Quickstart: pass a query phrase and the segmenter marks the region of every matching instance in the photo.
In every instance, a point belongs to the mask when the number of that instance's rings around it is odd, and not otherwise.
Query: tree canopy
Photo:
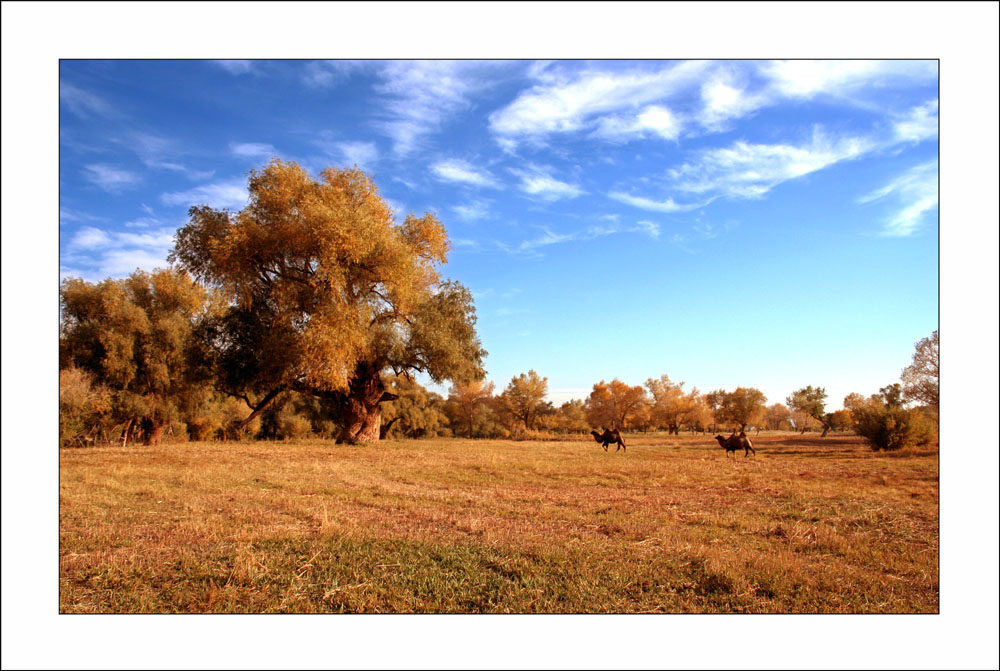
[[[249,204],[237,213],[203,206],[190,208],[190,222],[179,230],[170,260],[224,294],[228,307],[201,327],[202,352],[224,391],[245,400],[252,411],[245,421],[255,418],[281,391],[290,390],[334,400],[341,405],[345,424],[338,441],[376,442],[379,438],[380,404],[396,397],[384,387],[382,372],[424,371],[434,382],[482,378],[484,353],[475,331],[476,316],[471,293],[459,283],[442,280],[437,269],[447,261],[447,232],[434,215],[408,215],[400,224],[370,178],[358,169],[325,169],[317,181],[296,163],[274,159],[265,169],[249,173]]]

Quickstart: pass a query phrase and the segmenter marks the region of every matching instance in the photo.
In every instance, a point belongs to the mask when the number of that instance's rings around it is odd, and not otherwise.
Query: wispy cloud
[[[135,153],[146,167],[161,170],[166,170],[178,173],[191,180],[202,180],[211,178],[214,174],[214,170],[198,170],[180,162],[187,152],[178,141],[144,132],[134,132],[127,135],[127,139],[117,141],[126,146]]]
[[[374,166],[378,159],[378,151],[374,142],[356,141],[345,141],[345,142],[334,143],[339,150],[341,157],[341,161],[344,165],[353,167],[356,164],[361,170],[369,170]]]
[[[682,128],[679,118],[667,108],[661,105],[648,105],[637,114],[629,113],[603,117],[599,119],[597,128],[594,132],[595,136],[611,139],[621,140],[653,136],[669,140],[674,140],[679,136]]]
[[[768,78],[772,87],[778,94],[793,98],[809,98],[822,94],[843,97],[853,95],[861,88],[883,88],[890,85],[918,81],[934,81],[938,75],[936,61],[892,60],[794,60],[790,61],[768,61],[761,64],[760,73]]]
[[[567,198],[575,198],[586,192],[578,186],[559,180],[552,176],[550,168],[531,165],[524,169],[511,169],[511,173],[520,178],[521,182],[519,189],[525,193],[551,201]]]
[[[598,225],[592,225],[579,230],[563,233],[557,233],[546,227],[540,227],[542,234],[536,237],[522,242],[517,247],[510,247],[500,246],[503,250],[513,253],[537,254],[538,249],[547,246],[576,241],[585,241],[622,233],[639,233],[644,234],[654,239],[658,239],[661,233],[659,223],[647,220],[641,220],[630,226],[625,226],[613,221],[605,220],[609,223]]]
[[[855,159],[876,148],[877,144],[870,139],[852,136],[837,138],[828,137],[817,126],[810,141],[799,145],[777,144],[757,144],[740,141],[728,147],[702,151],[696,160],[669,171],[673,188],[688,193],[722,195],[733,198],[759,198],[779,184],[817,171],[842,161]]]
[[[669,197],[663,200],[657,200],[640,196],[636,196],[620,191],[608,193],[610,198],[644,210],[667,213],[680,212],[688,211],[702,207],[707,204],[706,202],[679,204]]]
[[[635,128],[668,130],[672,134],[676,120],[668,117],[664,107],[645,107],[645,122],[625,114],[615,114],[663,100],[683,87],[692,84],[707,66],[704,62],[691,61],[654,70],[635,68],[623,71],[590,70],[565,75],[560,72],[541,71],[542,83],[523,93],[509,105],[490,116],[490,128],[495,134],[508,139],[519,136],[543,136],[548,134],[572,132],[594,127],[602,128],[605,133]]]
[[[910,110],[904,115],[897,117],[894,126],[895,139],[902,142],[918,142],[929,139],[936,138],[938,134],[938,100],[931,100]]]
[[[483,187],[500,187],[496,178],[487,171],[477,169],[476,167],[465,161],[457,159],[448,159],[436,163],[431,166],[431,171],[442,181],[463,183]]]
[[[259,161],[264,161],[278,155],[277,149],[271,143],[251,142],[246,142],[242,143],[230,143],[230,150],[233,155],[242,158],[246,158]]]
[[[479,221],[490,218],[491,215],[488,202],[477,200],[465,204],[452,207],[453,210],[458,218],[466,222]]]
[[[60,82],[60,103],[64,105],[72,112],[78,116],[85,118],[89,118],[94,116],[108,118],[121,117],[120,111],[101,97],[66,82]]]
[[[167,266],[166,257],[173,245],[176,228],[165,227],[142,233],[108,230],[88,226],[80,229],[67,241],[65,254],[61,254],[61,277],[81,277],[90,281],[98,281],[108,277],[117,278],[132,273],[137,269],[150,270]]]
[[[180,206],[205,205],[215,208],[223,208],[238,209],[243,207],[247,204],[248,196],[245,179],[240,178],[227,181],[202,185],[186,191],[165,193],[161,197],[162,202],[167,205]]]
[[[473,95],[493,85],[491,73],[508,65],[504,63],[491,61],[391,61],[383,64],[380,74],[382,80],[375,89],[386,98],[383,104],[387,118],[378,124],[379,128],[393,139],[394,152],[402,156],[408,155],[425,145],[427,136],[439,131],[446,120],[471,107]]]
[[[92,164],[84,167],[82,174],[85,179],[98,186],[109,193],[118,193],[127,188],[141,182],[139,175],[132,172],[104,164]]]
[[[248,60],[212,60],[212,64],[234,75],[250,74],[254,69],[254,61]]]
[[[860,198],[857,202],[864,204],[887,198],[895,202],[895,209],[885,222],[881,234],[890,237],[906,237],[918,231],[927,222],[927,216],[938,204],[938,164],[936,160],[915,166],[881,188]]]
[[[704,127],[711,130],[724,130],[729,122],[746,116],[769,103],[767,96],[760,92],[751,92],[737,80],[731,69],[725,68],[719,70],[701,86],[701,99],[702,107],[697,116],[697,121]]]
[[[328,88],[336,85],[348,79],[352,71],[367,66],[364,62],[340,60],[324,60],[320,61],[311,61],[305,64],[303,71],[302,80],[306,85],[315,88]]]

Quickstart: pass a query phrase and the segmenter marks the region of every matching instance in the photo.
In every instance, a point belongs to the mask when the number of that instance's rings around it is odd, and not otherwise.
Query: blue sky
[[[870,393],[898,379],[917,342],[938,326],[938,62],[931,60],[639,61],[345,61],[63,60],[60,64],[60,275],[97,280],[162,265],[191,204],[238,209],[246,202],[246,173],[276,156],[298,162],[315,174],[325,166],[358,166],[370,173],[398,214],[435,212],[446,225],[454,247],[444,273],[474,291],[489,376],[501,390],[513,376],[531,369],[548,378],[552,401],[586,397],[594,382],[618,377],[633,385],[664,374],[705,391],[755,385],[774,403],[806,384],[826,387],[833,408],[850,392]]]

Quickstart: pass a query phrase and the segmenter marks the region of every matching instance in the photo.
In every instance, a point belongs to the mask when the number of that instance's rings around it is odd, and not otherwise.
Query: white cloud
[[[148,168],[167,170],[179,173],[191,180],[202,180],[210,178],[214,175],[214,170],[199,171],[177,161],[185,152],[177,141],[143,132],[136,132],[128,136],[127,145],[140,159]]]
[[[750,94],[742,87],[734,84],[733,76],[727,71],[721,71],[701,86],[702,109],[697,117],[703,127],[718,131],[725,127],[725,122],[743,117],[769,103],[766,96],[760,93]]]
[[[83,227],[66,244],[66,253],[61,254],[61,277],[81,277],[90,281],[98,281],[109,277],[118,278],[134,272],[137,268],[151,270],[168,266],[166,258],[173,245],[176,228],[162,227],[153,231],[139,233]]]
[[[75,249],[83,249],[87,250],[106,247],[110,245],[111,239],[109,235],[104,230],[91,227],[83,227],[73,237],[71,241],[70,246]]]
[[[908,110],[908,113],[899,117],[894,124],[895,138],[902,142],[918,142],[929,139],[936,138],[938,134],[938,100],[932,100]]]
[[[471,106],[471,97],[477,92],[491,85],[492,71],[504,64],[491,61],[390,61],[383,63],[380,73],[382,80],[375,89],[387,98],[382,104],[388,118],[377,126],[393,139],[395,152],[403,157],[424,146],[426,136],[438,131],[446,120]]]
[[[670,140],[676,139],[680,134],[682,125],[678,117],[668,109],[660,105],[651,105],[646,107],[638,114],[627,114],[604,117],[598,120],[598,125],[595,136],[611,139],[628,139],[632,137],[646,137],[651,135]]]
[[[859,199],[859,204],[865,204],[886,198],[890,198],[895,201],[895,210],[884,224],[881,234],[890,237],[906,237],[918,231],[927,220],[927,214],[938,205],[938,165],[936,160],[913,167],[883,187]]]
[[[646,220],[639,220],[635,227],[629,230],[636,232],[644,232],[650,237],[655,239],[660,237],[660,226],[658,223]]]
[[[511,173],[517,176],[521,179],[520,189],[526,193],[538,196],[547,200],[558,200],[564,198],[574,198],[585,193],[580,187],[559,180],[553,177],[549,169],[536,166],[529,166],[528,170],[512,169]]]
[[[464,183],[476,186],[491,187],[495,188],[499,186],[495,178],[486,171],[481,171],[466,161],[455,159],[449,159],[435,163],[431,167],[432,172],[444,181]]]
[[[230,143],[230,150],[235,156],[257,160],[267,160],[278,155],[277,149],[272,145],[268,143],[247,142],[243,143]]]
[[[795,98],[809,98],[821,94],[829,94],[837,96],[846,96],[863,87],[883,87],[899,83],[936,80],[938,72],[936,61],[892,60],[795,60],[791,61],[770,61],[762,64],[760,72],[769,79],[773,88],[782,95]]]
[[[83,174],[84,178],[111,193],[116,193],[140,181],[140,177],[134,173],[103,164],[92,164],[84,167]]]
[[[309,86],[315,88],[329,88],[347,79],[352,71],[361,67],[367,67],[364,62],[338,60],[325,60],[321,61],[312,61],[306,64],[303,71],[303,81]]]
[[[248,196],[245,180],[241,178],[224,182],[202,185],[186,191],[178,192],[164,193],[161,197],[162,202],[168,205],[180,206],[207,205],[213,208],[223,208],[238,209],[243,207],[247,204]]]
[[[855,137],[829,138],[817,127],[810,142],[797,146],[782,144],[756,144],[739,141],[728,147],[703,151],[695,161],[669,171],[673,188],[690,193],[721,195],[737,198],[760,198],[778,184],[822,169],[842,161],[855,159],[876,148],[877,144],[869,139]]]
[[[500,245],[502,249],[511,253],[518,253],[537,254],[537,248],[574,241],[584,241],[621,233],[642,233],[654,239],[658,239],[660,235],[660,226],[656,222],[642,220],[630,227],[624,227],[615,222],[602,225],[593,225],[579,230],[566,233],[556,233],[547,227],[541,227],[542,235],[532,239],[526,240],[516,247],[512,248]],[[607,221],[607,217],[600,217]]]
[[[69,110],[80,117],[87,118],[94,116],[112,118],[120,116],[118,110],[99,96],[65,82],[60,82],[60,103],[65,105]]]
[[[374,142],[352,141],[354,142],[345,142],[335,143],[341,154],[343,164],[350,166],[356,165],[363,170],[369,170],[376,162],[378,158],[378,152]]]
[[[635,196],[622,192],[612,192],[607,195],[611,198],[644,210],[668,213],[688,211],[702,207],[708,203],[677,204],[671,197],[661,201],[659,201],[645,197]]]
[[[483,201],[473,201],[464,205],[454,206],[452,209],[459,218],[464,221],[479,221],[490,217],[489,204]]]
[[[212,60],[211,63],[231,74],[237,75],[246,74],[252,72],[254,63],[250,60]]]
[[[490,129],[499,136],[532,136],[578,131],[592,125],[603,124],[604,129],[613,129],[620,125],[630,126],[632,122],[619,120],[601,121],[601,117],[663,100],[683,87],[691,84],[708,67],[705,62],[689,61],[655,71],[635,69],[627,71],[598,71],[590,70],[565,76],[545,70],[544,82],[523,93],[509,105],[490,116]],[[646,122],[649,129],[668,128],[661,108],[651,110]]]

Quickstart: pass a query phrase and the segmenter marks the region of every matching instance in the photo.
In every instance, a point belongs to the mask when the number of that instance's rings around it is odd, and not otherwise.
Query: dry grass
[[[591,439],[541,442],[442,440],[385,442],[374,448],[336,446],[327,442],[230,444],[196,443],[164,446],[67,450],[61,452],[60,602],[65,613],[176,612],[467,612],[565,613],[794,612],[938,612],[938,460],[936,451],[875,456],[854,437],[759,436],[757,458],[727,458],[710,436],[659,437],[627,436],[628,454],[605,453]]]

